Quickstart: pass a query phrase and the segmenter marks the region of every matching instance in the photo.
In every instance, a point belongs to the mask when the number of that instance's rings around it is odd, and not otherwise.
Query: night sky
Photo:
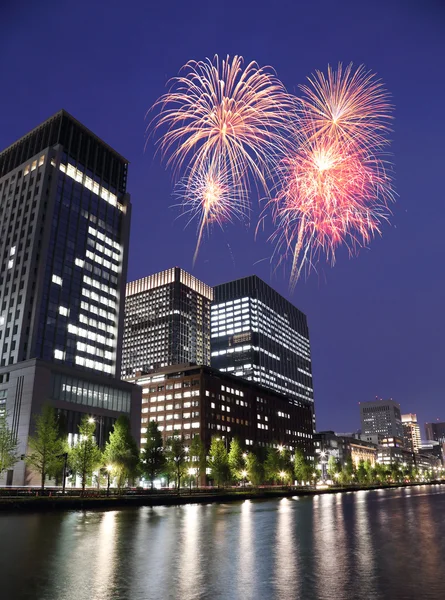
[[[328,63],[364,63],[381,77],[391,93],[396,109],[392,139],[398,197],[391,224],[383,226],[383,236],[352,260],[341,250],[334,269],[323,263],[307,280],[301,279],[291,300],[307,314],[310,326],[318,429],[353,430],[360,426],[358,402],[388,396],[401,403],[402,412],[417,412],[423,436],[423,422],[439,418],[445,421],[445,200],[444,196],[445,154],[445,10],[441,1],[380,0],[332,2],[243,0],[235,2],[118,0],[80,0],[68,3],[42,0],[37,2],[3,0],[0,30],[1,74],[1,110],[0,145],[2,149],[63,107],[131,161],[128,189],[132,196],[133,214],[129,275],[132,280],[178,264],[211,285],[255,273],[288,298],[288,282],[283,271],[274,272],[269,260],[272,249],[265,234],[254,240],[255,220],[260,210],[254,197],[253,225],[249,230],[238,224],[207,239],[194,269],[191,264],[196,239],[194,226],[186,229],[173,205],[171,172],[166,172],[150,141],[144,152],[145,112],[165,89],[165,84],[188,59],[239,54],[262,65],[272,65],[290,92],[316,69],[325,70]]]

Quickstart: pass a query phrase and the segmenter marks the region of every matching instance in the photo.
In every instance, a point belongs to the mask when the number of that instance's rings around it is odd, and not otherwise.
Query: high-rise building
[[[44,402],[50,402],[64,418],[68,434],[75,435],[82,415],[86,413],[97,419],[100,443],[104,443],[109,429],[120,414],[128,414],[136,440],[140,438],[140,389],[116,379],[120,376],[123,311],[131,206],[126,184],[128,162],[121,156],[65,111],[61,111],[0,153],[0,406],[8,415],[13,434],[18,440],[20,454],[26,454],[28,435],[33,432],[35,418]],[[5,480],[18,486],[32,482],[32,475],[26,471],[23,461],[19,461]]]
[[[250,276],[242,279],[219,285],[214,288],[214,299],[211,315],[211,365],[220,370],[255,382],[284,394],[294,404],[304,403],[313,406],[313,390],[309,336],[306,316],[292,304],[257,276]]]
[[[412,452],[418,452],[421,441],[420,428],[418,423],[416,414],[409,413],[409,414],[401,414],[404,438],[404,444],[406,449]]]
[[[433,440],[438,442],[441,444],[445,444],[445,422],[435,422],[431,423],[425,423],[425,432],[427,440]]]
[[[5,366],[35,357],[119,377],[123,316],[120,307],[124,297],[131,204],[126,189],[127,161],[67,113],[62,110],[0,154],[0,366]]]
[[[403,430],[401,418],[400,405],[396,402],[392,400],[375,400],[377,401],[365,402],[360,402],[361,424],[361,430],[363,435],[379,434],[386,437],[390,436],[399,438],[403,441]]]
[[[201,365],[210,365],[210,306],[213,295],[212,288],[178,267],[177,267],[128,283],[126,288],[125,319],[123,346],[122,377],[131,378],[136,372],[145,372],[167,366],[191,362]]]

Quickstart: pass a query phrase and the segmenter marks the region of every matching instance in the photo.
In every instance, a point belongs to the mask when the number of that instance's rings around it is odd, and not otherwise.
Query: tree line
[[[77,440],[69,447],[60,414],[52,407],[47,404],[36,418],[34,435],[28,439],[28,452],[23,458],[31,469],[39,475],[42,490],[49,478],[60,484],[67,475],[72,484],[79,479],[82,490],[91,485],[110,488],[111,481],[120,491],[127,485],[133,485],[141,476],[153,488],[155,480],[163,479],[167,487],[173,485],[178,489],[183,485],[198,486],[207,481],[218,487],[249,483],[254,486],[266,484],[314,484],[326,478],[340,485],[357,483],[362,485],[394,482],[411,481],[431,477],[434,473],[399,464],[385,465],[362,460],[356,466],[349,456],[342,465],[332,454],[323,465],[319,459],[309,460],[299,448],[293,453],[283,446],[250,448],[248,453],[236,438],[232,440],[228,449],[223,439],[216,437],[212,438],[210,448],[206,448],[198,434],[188,443],[179,432],[175,432],[165,441],[155,421],[148,423],[145,446],[140,453],[130,430],[130,423],[127,417],[121,415],[115,423],[103,450],[99,448],[95,435],[97,424],[92,416],[84,415],[78,427]],[[3,414],[0,418],[0,474],[12,468],[18,460],[17,446]]]

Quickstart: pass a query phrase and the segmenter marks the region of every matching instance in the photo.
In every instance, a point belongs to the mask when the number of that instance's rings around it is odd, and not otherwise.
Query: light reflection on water
[[[321,495],[310,498],[292,498],[273,501],[248,501],[226,505],[195,505],[96,512],[74,512],[32,515],[0,515],[0,596],[2,600],[199,600],[213,599],[272,600],[354,600],[359,597],[367,600],[406,599],[442,600],[445,596],[441,583],[445,567],[445,485],[417,488]]]

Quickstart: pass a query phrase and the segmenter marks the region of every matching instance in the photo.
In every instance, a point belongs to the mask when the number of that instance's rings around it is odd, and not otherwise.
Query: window
[[[61,350],[57,350],[57,348],[54,352],[54,358],[58,360],[64,360],[65,356],[65,352]]]
[[[62,286],[63,280],[62,282],[62,278],[54,274],[52,276],[52,282],[58,285]]]

